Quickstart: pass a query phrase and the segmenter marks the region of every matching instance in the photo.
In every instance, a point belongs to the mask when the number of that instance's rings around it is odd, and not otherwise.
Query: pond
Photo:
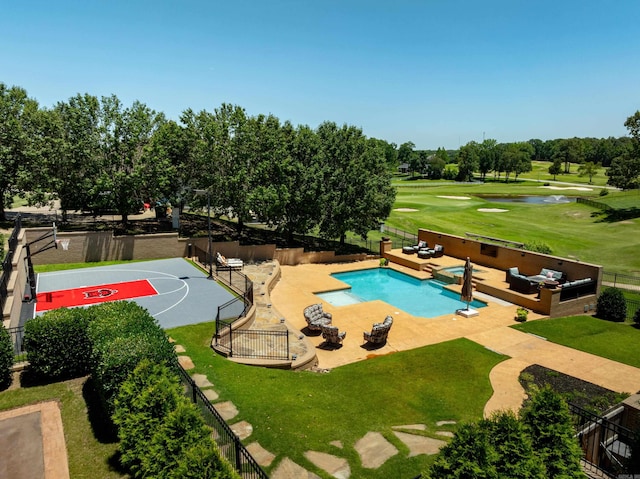
[[[476,195],[479,197],[488,201],[502,203],[517,203],[540,204],[561,204],[573,202],[576,202],[576,197],[568,197],[564,195],[524,195],[518,196],[496,195]]]

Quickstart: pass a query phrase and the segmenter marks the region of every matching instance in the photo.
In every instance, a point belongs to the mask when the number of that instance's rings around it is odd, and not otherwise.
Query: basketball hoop
[[[59,239],[61,240],[56,240],[56,243],[60,245],[64,251],[68,251],[69,247],[70,240],[68,239]]]

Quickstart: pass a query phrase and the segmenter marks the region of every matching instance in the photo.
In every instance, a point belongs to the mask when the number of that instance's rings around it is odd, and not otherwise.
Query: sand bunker
[[[569,190],[586,191],[590,191],[594,190],[592,188],[584,187],[575,187],[571,186],[569,187],[549,186],[542,186],[539,188],[544,188],[556,190]]]
[[[483,212],[498,213],[510,211],[506,209],[494,208],[480,208],[476,211]]]
[[[469,200],[472,198],[465,196],[455,196],[439,195],[438,198],[452,199],[463,200]]]
[[[407,208],[397,208],[393,210],[399,212],[415,212],[419,211],[417,209]]]

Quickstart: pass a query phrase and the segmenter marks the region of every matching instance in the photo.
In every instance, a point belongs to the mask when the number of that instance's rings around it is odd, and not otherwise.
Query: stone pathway
[[[399,453],[398,449],[379,432],[371,431],[357,441],[354,445],[363,467],[371,469],[379,468],[389,459]],[[447,442],[423,435],[429,429],[423,424],[393,426],[394,434],[409,450],[408,457],[424,454],[430,455],[437,454],[439,449]],[[349,479],[351,475],[351,466],[346,458],[320,451],[309,451],[303,453],[307,460],[336,479]],[[194,373],[191,377],[223,419],[229,423],[240,413],[232,401],[218,401],[219,395],[206,375]],[[321,479],[318,475],[297,464],[288,457],[282,457],[270,475],[270,479]],[[251,442],[245,446],[261,467],[270,467],[277,456],[263,447],[257,442]],[[231,430],[243,441],[250,438],[254,427],[245,420],[230,424]],[[195,366],[182,345],[175,344],[175,349],[178,354],[179,362],[186,371],[194,370]],[[343,450],[343,441],[333,440],[328,445]],[[435,431],[436,435],[447,436],[452,433],[446,431]],[[437,427],[456,422],[446,421],[436,424]]]

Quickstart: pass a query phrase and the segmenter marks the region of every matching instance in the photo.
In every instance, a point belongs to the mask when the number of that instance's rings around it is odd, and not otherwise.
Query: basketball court
[[[160,326],[165,329],[215,320],[218,306],[234,299],[234,295],[214,280],[208,279],[206,274],[183,258],[166,259],[78,269],[38,274],[36,288],[37,293],[33,316],[62,307],[82,307],[109,301],[131,300],[148,310],[151,315],[156,318]],[[232,313],[240,314],[244,307],[242,301],[233,306],[238,310]]]

